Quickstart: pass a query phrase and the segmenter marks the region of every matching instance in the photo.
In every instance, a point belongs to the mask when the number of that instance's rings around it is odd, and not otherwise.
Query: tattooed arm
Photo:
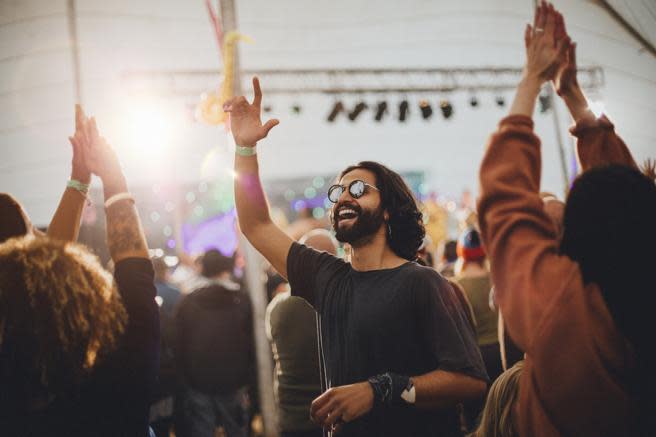
[[[113,203],[106,209],[107,225],[107,238],[109,250],[112,258],[115,263],[127,258],[149,258],[148,249],[144,233],[134,202],[130,199],[123,199]],[[86,144],[85,157],[90,171],[100,177],[103,184],[105,201],[117,194],[128,193],[127,184],[115,152],[105,139],[98,134],[95,118],[91,118],[85,126],[89,140]]]
[[[107,225],[107,240],[110,253],[113,260],[116,263],[123,259],[130,258],[149,258],[147,245],[142,226],[134,203],[130,200],[122,200],[114,203],[106,209]],[[121,171],[116,175],[103,180],[104,194],[106,200],[115,194],[124,193],[128,192],[126,181]]]

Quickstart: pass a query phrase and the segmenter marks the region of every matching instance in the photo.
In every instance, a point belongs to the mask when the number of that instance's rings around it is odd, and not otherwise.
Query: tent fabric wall
[[[254,44],[241,46],[241,67],[249,69],[296,68],[339,68],[521,66],[523,62],[522,31],[532,14],[533,0],[407,1],[342,0],[320,2],[251,0],[236,2],[240,30],[254,39]],[[194,123],[189,113],[198,96],[149,96],[150,104],[177,117],[175,125],[158,126],[167,145],[163,151],[148,143],[130,115],[143,97],[128,94],[123,73],[136,70],[204,70],[221,68],[218,53],[203,1],[118,1],[76,0],[83,103],[88,112],[96,115],[102,131],[120,152],[131,185],[173,180],[190,181],[211,177],[213,171],[223,171],[232,165],[225,135],[216,128]],[[445,121],[436,113],[428,123],[420,118],[416,102],[428,96],[434,103],[445,95],[408,96],[414,109],[406,124],[390,118],[381,123],[372,122],[372,112],[365,112],[355,124],[343,119],[329,126],[324,120],[334,100],[324,96],[279,96],[268,99],[281,123],[259,147],[264,178],[290,177],[334,172],[360,159],[377,159],[397,169],[426,171],[430,188],[457,196],[464,187],[476,190],[478,165],[488,136],[507,109],[495,106],[493,94],[481,93],[479,108],[468,107],[469,93],[449,95],[455,109],[454,117]],[[1,0],[0,5],[0,150],[0,190],[11,192],[22,201],[37,225],[48,223],[68,175],[71,151],[66,137],[72,133],[74,92],[66,0]],[[596,2],[563,0],[554,2],[565,14],[570,32],[578,44],[580,65],[598,65],[604,68],[606,83],[598,96],[639,160],[656,155],[656,60]],[[543,185],[546,190],[561,193],[563,188],[551,115],[536,114],[536,130],[543,140]],[[651,2],[610,2],[649,40],[654,42],[654,8]],[[569,122],[564,106],[558,106],[566,148],[572,149],[566,130]],[[293,115],[288,108],[295,102],[302,104],[301,115]],[[385,97],[393,107],[403,96],[389,95]],[[215,166],[206,166],[208,153],[214,150]],[[373,104],[379,96],[362,96]],[[355,104],[355,97],[344,97],[349,105]]]

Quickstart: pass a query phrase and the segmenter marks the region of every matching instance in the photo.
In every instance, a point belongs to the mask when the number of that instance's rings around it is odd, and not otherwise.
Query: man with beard
[[[329,198],[335,205],[332,211],[333,224],[338,240],[352,245],[351,263],[295,243],[271,221],[265,196],[260,183],[255,145],[279,122],[271,119],[263,125],[260,120],[261,94],[258,79],[254,78],[254,101],[250,105],[242,95],[225,103],[224,110],[231,113],[231,129],[237,145],[235,161],[235,198],[241,229],[249,240],[289,282],[294,293],[308,301],[318,312],[320,319],[320,342],[327,390],[312,403],[311,416],[328,430],[340,429],[340,436],[435,436],[460,435],[455,405],[467,400],[480,398],[485,392],[487,378],[475,338],[451,286],[435,271],[412,262],[425,234],[421,214],[409,189],[398,174],[375,162],[363,162],[344,170],[329,191]]]

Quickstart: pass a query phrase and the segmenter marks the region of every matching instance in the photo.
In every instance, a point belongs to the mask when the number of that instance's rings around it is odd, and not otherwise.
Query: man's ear
[[[388,222],[389,220],[389,214],[387,210],[384,210],[384,212],[383,217],[385,222]]]

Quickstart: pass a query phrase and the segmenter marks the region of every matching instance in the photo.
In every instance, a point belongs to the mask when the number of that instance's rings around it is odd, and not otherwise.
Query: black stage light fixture
[[[348,118],[352,121],[356,121],[354,120],[359,116],[361,112],[368,108],[367,104],[363,102],[358,102],[360,103],[357,103],[353,110],[353,111],[348,114]]]
[[[375,121],[380,122],[385,114],[388,112],[388,103],[385,101],[381,101],[377,104],[377,108],[376,112],[375,117],[374,116]]]
[[[270,105],[264,105],[262,109],[264,113],[268,113],[272,112],[272,106]]]
[[[505,106],[505,100],[503,96],[497,96],[495,100],[497,105],[497,106],[501,107]]]
[[[294,115],[298,115],[301,113],[302,109],[300,105],[296,104],[293,104],[291,110],[292,108],[292,112]]]
[[[475,107],[477,107],[479,103],[478,99],[474,96],[472,96],[469,101],[470,106],[474,108]]]
[[[404,122],[406,121],[407,116],[409,112],[409,104],[407,100],[403,100],[399,105],[399,121]]]
[[[440,103],[440,108],[444,118],[448,119],[452,116],[454,111],[452,106],[450,102],[447,100],[442,100]]]
[[[432,116],[433,112],[433,110],[430,104],[427,100],[421,100],[419,104],[423,119],[427,120]]]
[[[342,102],[338,101],[334,104],[333,108],[329,114],[327,118],[328,123],[329,122],[334,122],[336,118],[339,113],[344,111],[344,106]]]
[[[545,113],[551,109],[551,96],[547,93],[541,93],[539,96],[540,113]]]

